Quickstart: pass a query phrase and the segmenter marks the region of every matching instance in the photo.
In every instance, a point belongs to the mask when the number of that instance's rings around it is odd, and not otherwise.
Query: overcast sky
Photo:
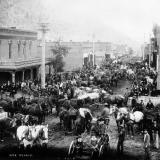
[[[111,28],[116,31],[121,33],[126,36],[139,43],[143,43],[144,39],[148,42],[149,35],[152,34],[152,28],[155,23],[160,24],[160,0],[44,0],[42,1],[48,17],[53,20],[57,21],[62,24],[65,30],[65,26],[70,26],[70,30],[75,30],[75,28],[79,28],[79,30],[83,30],[88,31],[89,36],[94,32],[98,37],[99,32],[104,32],[105,28]],[[63,31],[61,34],[63,35]]]

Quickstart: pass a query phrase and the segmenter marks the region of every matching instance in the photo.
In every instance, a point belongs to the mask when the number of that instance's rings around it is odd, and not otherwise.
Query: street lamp
[[[48,28],[48,23],[40,23],[40,29],[39,29],[42,33],[42,40],[41,38],[42,42],[42,48],[41,63],[41,88],[45,89],[45,37],[46,33],[49,29]]]

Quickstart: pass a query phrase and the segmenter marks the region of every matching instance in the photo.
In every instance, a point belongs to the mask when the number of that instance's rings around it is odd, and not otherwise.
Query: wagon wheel
[[[97,150],[92,150],[91,154],[91,158],[89,159],[93,160],[97,160],[98,155]]]
[[[72,141],[69,148],[68,155],[68,156],[72,156],[74,151],[74,141]]]
[[[101,145],[99,151],[99,158],[103,156],[105,148],[105,146],[103,145]]]

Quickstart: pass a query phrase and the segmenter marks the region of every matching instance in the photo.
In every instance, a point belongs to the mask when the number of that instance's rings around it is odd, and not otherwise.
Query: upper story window
[[[29,49],[31,52],[32,46],[32,41],[30,39],[29,44]]]
[[[13,58],[12,57],[12,40],[10,40],[8,41],[9,49],[9,59]]]
[[[26,41],[24,39],[23,44],[23,54],[26,58]]]
[[[17,41],[18,49],[18,56],[20,54],[21,46],[21,41],[19,40]]]

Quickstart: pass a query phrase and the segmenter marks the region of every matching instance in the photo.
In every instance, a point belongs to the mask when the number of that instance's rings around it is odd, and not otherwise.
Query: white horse
[[[30,127],[32,126],[21,125],[23,126],[19,126],[17,129],[17,131],[16,135],[19,142],[19,145],[23,145],[24,147],[25,148],[30,145],[32,148],[33,144],[33,141],[31,137]]]
[[[30,129],[31,131],[31,136],[35,144],[36,143],[37,143],[41,145],[41,146],[45,144],[47,145],[48,143],[48,125],[36,125],[38,126],[34,126]]]
[[[128,69],[127,72],[127,74],[131,75],[135,73],[134,72],[132,69]]]
[[[122,123],[123,126],[125,122],[131,126],[132,124],[132,128],[134,124],[141,124],[142,126],[142,121],[144,117],[144,115],[141,111],[137,111],[133,112],[134,111],[129,111],[129,109],[125,107],[119,108],[115,107],[117,106],[112,106],[110,110],[110,114],[113,114],[114,112],[117,123],[118,128],[119,127],[119,123],[118,122]]]
[[[117,113],[121,114],[119,113],[124,114],[128,114],[128,108],[124,107],[118,108],[117,106],[114,105],[110,106],[110,115],[116,114],[117,116]]]
[[[147,81],[147,83],[149,83],[153,84],[154,80],[148,76],[145,77]]]
[[[116,112],[117,112],[116,120],[118,120],[123,116],[124,116],[128,115],[130,119],[131,120],[136,123],[141,122],[139,121],[143,120],[144,115],[141,111],[137,111],[133,112],[134,111],[129,111],[129,109],[125,107],[117,108],[116,106],[112,106],[110,110],[110,114],[112,114]]]
[[[48,125],[44,125],[30,126],[23,125],[17,128],[17,138],[19,142],[19,144],[24,146],[25,149],[28,145],[29,146],[33,147],[34,144],[38,142],[41,146],[48,143]]]

